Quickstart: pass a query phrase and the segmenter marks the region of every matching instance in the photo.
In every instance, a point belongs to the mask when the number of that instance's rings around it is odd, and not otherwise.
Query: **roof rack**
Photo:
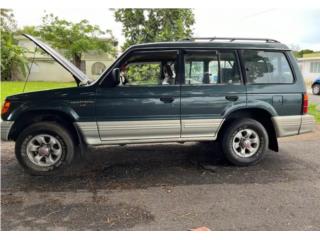
[[[217,40],[228,40],[229,42],[240,41],[263,41],[267,43],[281,43],[278,41],[273,39],[261,38],[242,38],[234,37],[236,38],[228,37],[196,37],[192,38],[182,39],[185,41],[207,41],[211,42]]]

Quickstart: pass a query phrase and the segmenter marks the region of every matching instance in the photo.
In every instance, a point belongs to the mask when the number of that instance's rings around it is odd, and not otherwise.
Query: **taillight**
[[[304,93],[303,96],[303,114],[306,114],[308,111],[308,97],[307,93]]]
[[[4,103],[3,108],[2,106],[1,114],[4,114],[8,112],[11,104],[7,99]]]

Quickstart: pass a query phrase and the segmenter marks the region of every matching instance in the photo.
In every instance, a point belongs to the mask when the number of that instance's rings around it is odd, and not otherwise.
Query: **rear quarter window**
[[[283,52],[270,51],[254,50],[242,50],[241,52],[244,63],[247,79],[247,83],[252,84],[290,84],[294,82],[294,79],[291,68],[285,55]]]

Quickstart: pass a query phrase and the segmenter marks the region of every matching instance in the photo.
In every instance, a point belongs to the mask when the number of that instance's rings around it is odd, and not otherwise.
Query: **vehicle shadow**
[[[2,189],[21,191],[66,191],[87,190],[92,191],[118,189],[132,189],[154,187],[160,186],[163,187],[182,185],[221,184],[228,183],[235,184],[266,183],[284,181],[288,181],[295,178],[294,174],[291,175],[285,170],[292,166],[292,157],[284,152],[280,153],[276,153],[268,151],[265,158],[262,162],[255,166],[247,167],[238,167],[228,164],[224,159],[220,149],[217,143],[186,143],[184,144],[158,144],[121,146],[111,146],[92,149],[88,152],[86,157],[79,159],[66,170],[56,175],[43,177],[37,176],[31,176],[24,172],[14,159],[4,166],[2,166]]]

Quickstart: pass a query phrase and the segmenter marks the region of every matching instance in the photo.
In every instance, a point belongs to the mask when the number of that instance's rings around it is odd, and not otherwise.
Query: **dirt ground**
[[[269,151],[261,163],[252,167],[237,167],[230,165],[225,161],[217,144],[199,143],[115,146],[93,149],[85,159],[79,160],[71,168],[56,176],[44,177],[36,177],[27,175],[18,164],[14,156],[14,143],[2,142],[1,163],[1,224],[2,230],[186,230],[204,225],[212,230],[320,230],[320,125],[315,132],[299,136],[280,139],[280,153]]]

